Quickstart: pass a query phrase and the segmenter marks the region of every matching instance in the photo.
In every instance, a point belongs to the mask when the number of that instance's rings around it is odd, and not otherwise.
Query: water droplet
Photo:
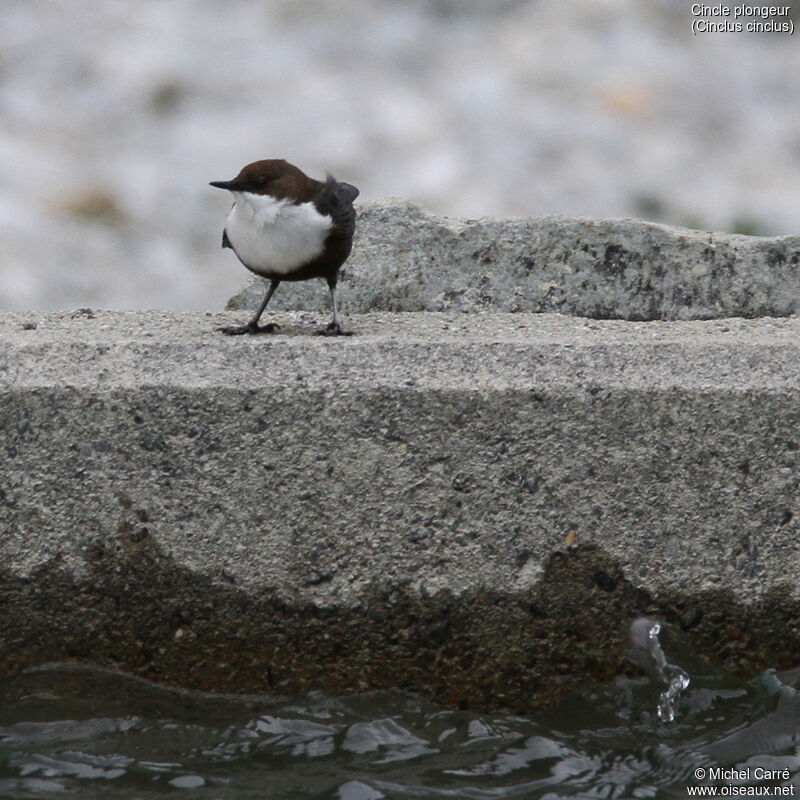
[[[645,656],[636,659],[643,667],[653,674],[668,687],[660,695],[657,710],[658,718],[663,722],[671,722],[675,719],[677,703],[681,693],[690,685],[690,678],[680,667],[669,662],[662,648],[658,637],[662,626],[657,620],[638,618],[630,625],[629,638],[637,656]]]

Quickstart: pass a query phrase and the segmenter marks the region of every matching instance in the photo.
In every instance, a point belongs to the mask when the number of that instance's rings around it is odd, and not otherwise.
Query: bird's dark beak
[[[229,190],[232,190],[233,181],[211,181],[210,185],[217,188]]]

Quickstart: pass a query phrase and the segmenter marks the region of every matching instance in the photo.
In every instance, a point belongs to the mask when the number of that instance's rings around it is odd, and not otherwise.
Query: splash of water
[[[668,661],[659,641],[658,635],[661,631],[661,624],[655,620],[644,618],[638,618],[631,623],[629,634],[636,656],[645,656],[636,659],[647,671],[654,673],[657,678],[666,685],[666,689],[660,694],[657,710],[659,720],[666,723],[672,722],[675,718],[677,702],[681,694],[690,685],[690,678],[680,667]]]

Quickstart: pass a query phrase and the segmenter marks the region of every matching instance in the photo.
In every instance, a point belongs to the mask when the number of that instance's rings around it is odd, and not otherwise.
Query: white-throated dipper
[[[256,314],[246,325],[220,328],[223,333],[231,335],[271,332],[277,327],[273,324],[259,326],[258,322],[281,281],[296,281],[320,277],[327,281],[333,305],[333,321],[320,333],[326,335],[346,335],[339,325],[336,290],[339,269],[350,254],[356,218],[353,202],[360,192],[356,187],[328,176],[325,182],[312,179],[295,166],[281,159],[267,159],[248,164],[231,181],[211,181],[210,186],[228,190],[233,194],[234,203],[227,217],[221,246],[231,248],[246,268],[270,281],[266,295]]]

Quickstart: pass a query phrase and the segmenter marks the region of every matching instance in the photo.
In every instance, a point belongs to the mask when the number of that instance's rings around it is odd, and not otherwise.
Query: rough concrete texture
[[[690,630],[697,648],[741,673],[800,660],[798,473],[800,454],[800,321],[792,319],[643,323],[525,314],[372,314],[345,319],[354,336],[331,339],[312,335],[327,315],[279,314],[280,333],[255,337],[224,337],[214,327],[241,317],[237,314],[80,313],[0,315],[0,564],[0,674],[51,659],[88,659],[183,685],[228,691],[297,691],[317,686],[338,690],[400,685],[454,704],[530,709],[587,677],[609,677],[621,668],[621,629],[634,614],[656,615]]]
[[[345,267],[340,292],[342,308],[352,314],[379,311],[462,311],[557,312],[597,319],[653,320],[687,320],[732,317],[787,316],[800,310],[800,236],[766,238],[689,230],[632,219],[582,219],[559,216],[468,220],[435,216],[406,201],[394,200],[368,204],[360,208],[353,252]],[[273,299],[275,309],[320,309],[328,302],[324,283],[283,284]],[[256,308],[264,295],[264,282],[257,278],[229,301],[228,309]]]

